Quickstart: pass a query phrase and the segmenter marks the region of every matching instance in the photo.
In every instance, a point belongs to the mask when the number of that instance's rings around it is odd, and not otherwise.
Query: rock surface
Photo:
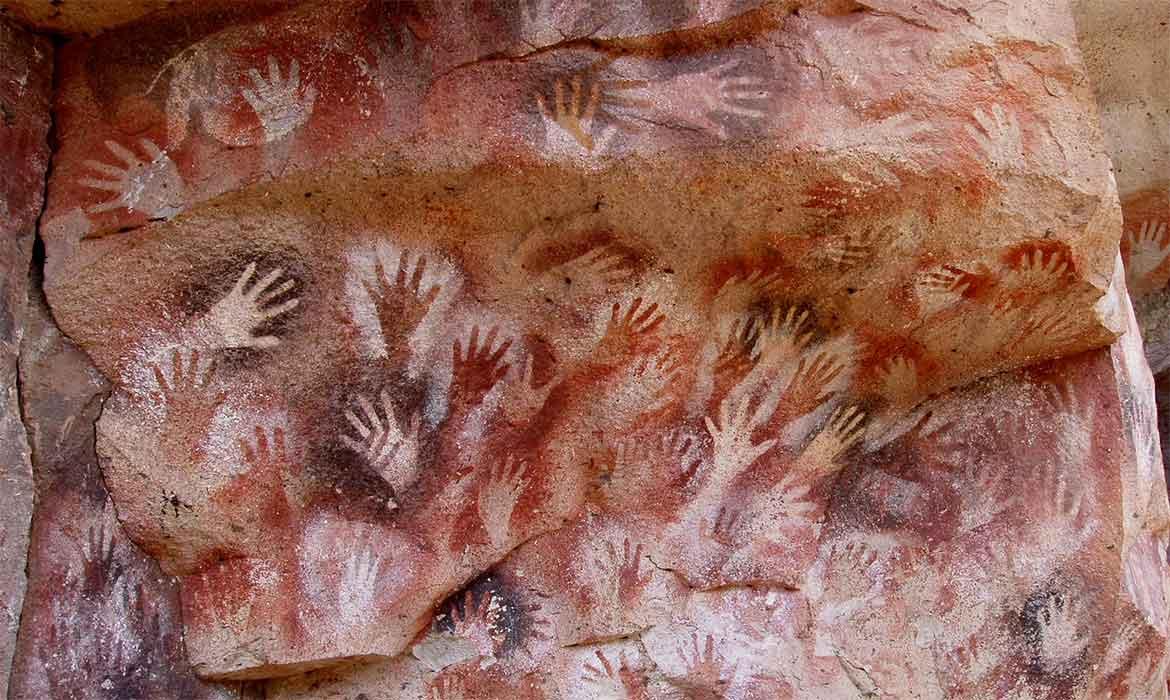
[[[33,520],[28,566],[29,580],[9,699],[48,698],[52,700],[175,700],[239,700],[241,688],[207,683],[196,678],[184,653],[177,582],[159,572],[157,563],[138,550],[123,533],[103,481],[94,450],[93,428],[109,386],[79,349],[59,334],[41,296],[31,298],[21,359],[22,399],[35,460],[37,506]]]
[[[52,75],[52,49],[50,43],[0,20],[0,153],[0,563],[0,676],[0,697],[7,697],[8,678],[26,585],[24,564],[28,546],[28,534],[33,505],[32,472],[28,444],[19,404],[17,362],[23,331],[27,292],[26,285],[37,220],[41,207],[49,155],[47,136],[50,123],[49,106]]]
[[[67,341],[41,316],[25,354],[26,416],[37,452],[38,499],[16,691],[30,697],[228,697],[244,689],[195,681],[266,680],[265,697],[282,699],[663,698],[1166,698],[1169,517],[1150,374],[1126,288],[1121,210],[1071,14],[1063,2],[780,0],[435,2],[343,1],[186,4],[60,48],[55,113],[58,137],[44,216],[45,292]]]

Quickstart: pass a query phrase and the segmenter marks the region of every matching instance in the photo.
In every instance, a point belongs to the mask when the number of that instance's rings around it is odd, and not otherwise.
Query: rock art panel
[[[46,288],[56,319],[111,385],[96,426],[96,454],[122,532],[178,582],[185,650],[196,674],[218,680],[270,679],[274,697],[826,697],[1128,697],[1165,684],[1167,511],[1148,370],[1133,325],[1117,243],[1121,215],[1068,12],[1062,5],[870,2],[416,3],[348,1],[187,8],[62,48],[58,103],[60,142],[45,215]]]
[[[831,461],[803,462],[826,436],[848,435],[851,423],[841,414],[824,415],[796,444],[759,444],[760,455],[733,474],[753,488],[707,491],[723,465],[704,436],[689,445],[674,429],[651,425],[596,446],[600,468],[589,485],[583,519],[520,545],[506,560],[448,598],[402,657],[269,683],[269,697],[285,700],[315,698],[753,698],[1166,698],[1167,628],[1166,503],[1157,443],[1152,382],[1135,332],[1116,346],[982,381],[927,402],[903,435],[878,448],[847,444]]]
[[[52,45],[0,19],[0,56],[5,57],[0,68],[0,560],[6,564],[0,571],[0,696],[7,697],[8,678],[26,585],[24,569],[33,499],[32,473],[27,440],[19,405],[17,361],[23,333],[26,284],[37,218],[41,209],[47,165]]]
[[[354,197],[424,191],[440,198],[432,203],[395,197],[400,219],[467,217],[478,224],[519,206],[532,222],[546,221],[558,239],[586,228],[613,229],[613,244],[666,269],[680,241],[702,240],[717,264],[709,273],[716,288],[736,275],[757,285],[775,285],[819,308],[887,344],[906,338],[922,376],[920,398],[975,377],[1110,342],[1122,326],[1115,303],[1102,298],[1112,274],[1116,204],[1068,13],[1034,4],[978,12],[941,3],[907,9],[899,3],[582,3],[554,1],[440,5],[352,0],[276,11],[268,3],[223,13],[187,8],[182,20],[130,26],[66,46],[61,59],[60,146],[46,219],[51,295],[137,228],[174,220],[182,231],[201,203],[298,179],[317,181],[310,187]]]
[[[147,699],[240,700],[241,688],[206,683],[196,678],[185,656],[177,585],[159,571],[157,563],[136,548],[119,526],[115,507],[105,487],[94,450],[94,428],[108,385],[82,352],[57,331],[41,296],[36,293],[30,306],[21,360],[22,396],[35,462],[37,505],[33,520],[28,565],[29,579],[9,698],[50,698],[54,700]]]

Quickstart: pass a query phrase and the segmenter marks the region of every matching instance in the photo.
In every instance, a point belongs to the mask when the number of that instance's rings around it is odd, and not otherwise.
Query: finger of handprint
[[[164,397],[169,397],[171,389],[165,377],[165,376],[157,364],[151,366],[151,368],[160,391]]]
[[[410,289],[417,295],[419,291],[425,271],[427,263],[427,259],[425,255],[420,255],[414,266],[413,275],[410,282]]]
[[[720,432],[711,418],[705,416],[703,420],[707,431],[712,438],[717,439],[720,433]]]
[[[87,160],[83,162],[86,167],[94,171],[120,180],[126,176],[126,170],[113,165],[94,160]]]
[[[383,429],[382,421],[377,414],[372,402],[365,395],[359,395],[357,401],[365,416],[369,423],[370,429],[374,432],[381,433]]]
[[[150,139],[144,138],[140,140],[140,144],[145,152],[151,157],[152,162],[157,162],[163,160],[166,156],[165,152],[156,144]]]
[[[538,109],[543,118],[547,120],[552,120],[553,116],[550,112],[542,96],[538,94],[535,99],[537,104]]]
[[[93,178],[80,178],[76,181],[81,185],[89,188],[121,194],[123,191],[123,185],[119,182],[110,181]],[[117,202],[118,200],[112,200]]]
[[[557,79],[554,85],[554,102],[555,116],[558,121],[569,113],[568,105],[565,101],[564,81]]]
[[[281,72],[276,57],[270,54],[267,58],[267,64],[269,76],[269,81],[272,86],[278,86],[281,84],[282,80]]]
[[[284,302],[276,306],[262,310],[261,317],[267,319],[279,316],[290,311],[298,306],[300,302],[300,298],[295,298]]]
[[[580,120],[583,125],[591,125],[599,105],[601,97],[601,83],[594,81],[591,87],[589,97]]]
[[[238,438],[237,443],[240,448],[243,458],[248,463],[254,463],[256,460],[256,454],[246,440]]]
[[[288,84],[289,87],[295,89],[300,83],[300,65],[298,60],[294,58],[290,63],[289,69]]]
[[[371,429],[366,426],[357,416],[353,411],[346,409],[344,415],[348,422],[357,430],[359,434],[364,440],[368,440],[371,434]]]
[[[295,286],[295,280],[291,278],[286,280],[277,287],[258,296],[256,302],[257,306],[264,306],[274,299],[284,294]]]
[[[127,207],[120,197],[115,199],[109,200],[93,206],[86,208],[87,213],[98,214],[103,213]]]
[[[269,85],[260,72],[255,68],[248,69],[248,75],[257,91],[261,93],[266,93],[269,88]],[[246,89],[242,92],[251,92],[251,90]],[[253,97],[255,98],[257,94],[253,93]]]
[[[108,140],[104,143],[110,151],[117,157],[124,162],[130,167],[137,167],[143,165],[142,161],[130,150],[118,143],[112,140]]]

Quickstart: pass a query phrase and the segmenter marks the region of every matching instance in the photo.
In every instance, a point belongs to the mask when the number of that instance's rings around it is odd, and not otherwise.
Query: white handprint
[[[295,284],[294,280],[288,279],[274,287],[284,271],[280,268],[274,269],[252,286],[245,290],[256,271],[256,263],[250,263],[243,272],[230,292],[212,307],[202,320],[212,335],[208,342],[216,349],[243,348],[267,349],[278,345],[281,340],[275,336],[255,336],[256,330],[266,322],[290,311],[299,305],[299,299],[292,298],[272,306],[267,305],[290,290]]]
[[[491,470],[489,481],[481,487],[478,497],[478,509],[481,520],[494,547],[503,548],[509,540],[511,518],[516,504],[529,483],[523,477],[528,467],[527,462],[509,456]]]
[[[371,401],[366,396],[359,396],[356,401],[364,413],[365,422],[349,409],[345,410],[345,417],[358,433],[359,439],[346,435],[341,436],[343,443],[352,450],[364,456],[368,462],[391,487],[397,497],[413,483],[418,474],[419,434],[421,418],[417,412],[404,432],[397,419],[391,398],[386,390],[382,390],[380,398],[385,418],[380,417]]]
[[[382,562],[379,556],[374,553],[368,545],[357,545],[345,562],[338,591],[339,610],[344,623],[348,628],[357,625],[369,617],[371,605],[375,599],[377,582],[381,570]]]
[[[956,267],[944,266],[939,268],[918,273],[915,278],[915,292],[926,314],[932,314],[950,307],[959,302],[970,287],[967,273]]]
[[[855,407],[843,407],[835,410],[824,427],[813,439],[800,455],[800,465],[802,469],[815,475],[819,475],[834,472],[842,466],[837,461],[839,456],[860,439],[863,433],[862,424],[866,414]]]
[[[538,385],[535,378],[534,356],[530,354],[526,357],[524,366],[519,378],[507,384],[506,393],[502,403],[505,414],[512,425],[524,425],[539,412],[546,402],[553,388],[560,384],[562,378],[558,375],[551,378],[544,383]]]
[[[255,67],[247,71],[255,89],[245,88],[241,93],[259,118],[264,134],[264,142],[269,143],[282,139],[307,121],[311,113],[317,94],[316,88],[310,85],[301,90],[300,69],[299,63],[295,58],[290,62],[288,80],[283,79],[276,57],[267,56],[268,76],[267,81]]]
[[[795,307],[784,308],[778,307],[773,310],[770,320],[760,328],[759,336],[754,349],[762,364],[772,367],[778,367],[791,360],[795,359],[812,338],[813,332],[805,330],[809,317],[809,312]]]
[[[139,211],[152,219],[168,219],[178,214],[185,205],[185,186],[176,166],[169,156],[152,141],[144,138],[140,140],[140,145],[150,160],[144,161],[130,150],[113,141],[106,141],[106,146],[125,166],[116,166],[94,160],[85,160],[85,166],[107,178],[82,178],[77,181],[85,187],[115,193],[113,198],[86,209],[91,213],[101,213],[123,208],[131,212]]]
[[[1016,115],[999,104],[993,104],[990,116],[980,108],[975,109],[973,115],[980,128],[969,125],[965,126],[968,132],[984,151],[993,166],[1006,169],[1020,164],[1023,158],[1023,142],[1020,124]]]
[[[1008,283],[1017,288],[1049,288],[1056,284],[1065,274],[1069,268],[1069,264],[1064,255],[1057,251],[1053,252],[1046,252],[1042,250],[1036,250],[1030,255],[1025,255],[1008,275]]]
[[[753,433],[770,418],[777,404],[768,397],[761,398],[753,411],[751,407],[751,395],[735,400],[731,396],[720,403],[717,423],[709,417],[704,418],[705,426],[713,441],[713,459],[708,472],[713,483],[726,484],[774,446],[778,440],[770,439],[755,443]]]
[[[1167,226],[1166,222],[1145,221],[1138,232],[1131,230],[1127,233],[1128,243],[1128,255],[1126,261],[1126,271],[1131,291],[1140,287],[1147,277],[1161,265],[1170,253],[1170,249],[1167,245]]]

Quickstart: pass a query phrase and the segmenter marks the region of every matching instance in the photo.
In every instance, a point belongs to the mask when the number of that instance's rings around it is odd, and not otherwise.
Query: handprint
[[[704,692],[717,692],[728,682],[723,679],[722,669],[723,659],[715,650],[715,641],[713,635],[708,634],[701,650],[697,633],[691,633],[691,649],[684,646],[679,647],[678,655],[684,666],[683,684],[689,690]],[[721,696],[715,694],[712,698]]]
[[[756,350],[760,363],[770,367],[779,367],[796,358],[804,347],[812,340],[813,332],[805,330],[809,317],[809,312],[795,307],[778,307],[773,309],[769,322],[762,325],[756,345]]]
[[[273,467],[278,468],[289,463],[289,459],[284,436],[284,430],[279,427],[273,428],[271,441],[264,427],[254,426],[255,445],[242,438],[238,440],[243,460],[253,469],[268,471]]]
[[[1145,221],[1137,232],[1131,230],[1126,234],[1127,252],[1125,263],[1127,278],[1131,292],[1147,291],[1146,279],[1163,264],[1170,252],[1167,237],[1167,226],[1166,222]]]
[[[881,365],[882,393],[900,405],[905,403],[916,392],[918,381],[918,372],[917,365],[913,358],[900,354],[889,358]]]
[[[723,396],[745,376],[754,365],[757,354],[756,347],[760,332],[758,325],[754,320],[736,317],[725,335],[725,340],[713,367],[714,391],[715,396]]]
[[[220,407],[226,400],[226,392],[209,392],[211,375],[215,365],[214,360],[203,362],[199,350],[172,349],[169,377],[157,363],[150,365],[158,388],[154,397],[165,405],[166,424],[160,437],[160,453],[168,459],[180,462],[189,459],[200,462],[205,454],[202,438],[207,435]]]
[[[157,363],[150,365],[158,388],[158,396],[169,406],[174,406],[190,395],[199,393],[206,388],[215,365],[214,359],[201,365],[199,350],[190,350],[189,360],[184,357],[184,349],[174,348],[171,355],[171,371],[169,379]]]
[[[428,261],[424,253],[413,257],[408,250],[397,252],[397,270],[387,275],[380,255],[374,270],[375,280],[374,285],[363,279],[366,291],[377,312],[383,337],[387,351],[392,360],[400,357],[405,350],[409,336],[428,313],[441,290],[441,284],[431,282],[424,284]]]
[[[831,383],[845,370],[845,363],[835,355],[828,351],[820,351],[810,360],[806,357],[801,358],[784,394],[785,403],[784,416],[802,416],[822,404],[831,392]]]
[[[634,279],[638,271],[638,260],[627,251],[612,245],[601,245],[552,269],[550,275],[566,280],[578,287],[585,283],[591,283],[596,287],[608,288],[628,283]]]
[[[779,272],[757,267],[748,272],[738,272],[729,277],[719,288],[714,297],[712,308],[716,315],[741,314],[774,293],[784,279]]]
[[[1081,605],[1076,599],[1060,593],[1054,593],[1047,596],[1042,605],[1035,613],[1036,630],[1032,640],[1036,655],[1040,663],[1049,673],[1057,674],[1070,668],[1079,658],[1091,641],[1090,637],[1081,630]]]
[[[827,237],[823,251],[831,263],[837,267],[847,269],[863,263],[872,253],[873,245],[868,231],[852,232],[851,233]]]
[[[470,590],[466,590],[461,603],[452,604],[449,612],[452,623],[452,634],[472,642],[481,655],[486,657],[494,654],[497,641],[496,625],[501,612],[494,594],[489,591],[481,593],[476,602],[476,595]]]
[[[88,597],[99,594],[121,577],[122,567],[116,560],[114,535],[117,528],[116,520],[112,515],[107,515],[112,509],[112,504],[107,503],[98,524],[87,528],[86,544],[81,551],[83,568],[82,573],[82,594]]]
[[[961,269],[951,266],[944,266],[939,268],[920,272],[915,278],[915,292],[923,308],[924,314],[932,314],[950,307],[961,300],[970,287],[969,275]]]
[[[611,541],[606,542],[606,560],[602,562],[599,568],[607,575],[613,575],[614,590],[617,600],[623,607],[630,608],[634,606],[642,592],[652,579],[652,572],[648,570],[644,573],[640,572],[643,556],[643,547],[640,543],[632,547],[628,537],[624,541],[620,553]]]
[[[623,315],[620,304],[615,302],[612,307],[611,317],[608,322],[597,353],[602,357],[616,361],[628,358],[638,345],[641,339],[650,334],[664,322],[666,317],[660,312],[658,303],[652,303],[643,308],[643,297],[636,297]]]
[[[562,377],[558,374],[541,384],[536,383],[533,354],[528,354],[519,377],[507,385],[507,392],[502,403],[503,408],[509,422],[514,425],[525,425],[543,408],[552,390],[561,383]]]
[[[731,510],[721,506],[717,512],[714,519],[710,520],[706,517],[701,517],[699,525],[699,536],[725,546],[734,546],[741,528],[741,513],[736,510]]]
[[[591,686],[593,695],[598,700],[649,700],[644,679],[629,667],[625,652],[620,653],[616,668],[601,650],[594,651],[599,666],[587,661],[584,665],[583,682]]]
[[[980,128],[969,125],[965,126],[967,131],[984,152],[994,167],[1007,169],[1020,164],[1023,158],[1023,142],[1020,124],[1016,115],[999,104],[993,104],[990,115],[981,108],[977,108],[972,115]]]
[[[488,481],[480,489],[477,502],[479,515],[493,546],[498,549],[505,547],[509,540],[511,518],[515,507],[529,482],[523,478],[528,466],[527,462],[519,460],[510,455],[492,469]]]
[[[834,410],[824,428],[812,440],[802,452],[799,458],[800,468],[815,477],[837,471],[842,466],[837,461],[839,456],[859,440],[863,433],[862,424],[866,414],[855,407],[844,407]]]
[[[359,56],[354,57],[364,73],[374,81],[383,97],[390,96],[398,85],[407,90],[421,86],[432,69],[433,53],[430,45],[416,35],[408,23],[389,21],[383,30],[374,35],[373,53],[378,67],[371,69],[365,59]]]
[[[452,391],[453,395],[452,400],[464,408],[470,408],[480,403],[487,394],[508,372],[511,364],[501,362],[512,344],[512,340],[503,341],[498,347],[494,347],[499,331],[498,327],[493,327],[480,345],[479,340],[479,327],[477,323],[472,329],[465,354],[460,339],[453,341]]]
[[[561,157],[572,157],[584,154],[604,153],[617,130],[616,125],[610,124],[603,129],[600,134],[594,135],[594,122],[602,96],[602,82],[592,81],[587,98],[583,94],[582,76],[574,76],[570,81],[571,93],[566,97],[564,81],[557,79],[554,89],[554,106],[551,112],[542,95],[537,95],[536,102],[545,125],[546,142],[553,155]]]
[[[1069,260],[1059,251],[1046,252],[1042,250],[1034,250],[1030,255],[1026,254],[1022,257],[1008,274],[1005,282],[1016,289],[1037,289],[1046,290],[1052,288],[1064,277],[1070,266]]]
[[[280,343],[280,339],[273,335],[255,336],[256,330],[265,323],[292,310],[299,305],[299,298],[294,298],[269,306],[269,304],[293,288],[294,280],[288,279],[279,285],[273,287],[284,271],[276,267],[250,288],[246,288],[256,271],[256,264],[250,262],[229,293],[212,307],[203,319],[212,334],[210,343],[214,349],[247,348],[265,349],[274,347]]]
[[[114,193],[114,198],[88,208],[88,213],[102,213],[123,208],[130,212],[141,212],[151,219],[169,219],[178,214],[186,206],[186,195],[185,186],[176,166],[166,153],[152,141],[144,138],[140,140],[140,145],[150,160],[145,162],[130,150],[113,141],[106,141],[106,146],[125,166],[117,166],[93,160],[84,161],[88,168],[107,177],[101,179],[88,177],[79,179],[79,184],[89,188]]]
[[[355,627],[364,624],[371,615],[371,608],[377,592],[377,583],[381,572],[382,560],[368,544],[355,543],[351,548],[344,564],[341,578],[338,588],[339,611],[345,627]]]
[[[628,366],[628,381],[623,382],[622,389],[621,403],[644,413],[649,413],[663,409],[674,399],[674,388],[682,373],[682,358],[679,352],[669,348],[653,355],[642,356],[633,364]]]
[[[740,61],[728,61],[702,71],[683,74],[656,84],[639,84],[635,95],[641,100],[634,106],[646,114],[642,117],[657,124],[676,125],[712,134],[723,141],[729,137],[728,128],[720,119],[727,115],[749,122],[755,122],[767,116],[767,108],[770,95],[765,79],[757,75],[736,75]]]
[[[420,416],[416,412],[405,432],[400,425],[389,393],[383,389],[380,396],[384,417],[379,416],[372,402],[366,396],[359,396],[356,401],[365,416],[364,422],[354,411],[345,410],[345,417],[358,434],[358,438],[342,435],[342,442],[353,451],[364,456],[367,461],[392,488],[396,497],[401,495],[414,481],[418,474]]]
[[[443,676],[436,684],[431,687],[428,700],[467,700],[462,682],[456,678],[451,676]]]
[[[756,444],[753,436],[756,430],[767,422],[775,408],[775,403],[767,397],[761,398],[753,410],[751,396],[747,395],[737,399],[729,396],[720,403],[717,422],[708,417],[704,418],[705,426],[713,441],[713,459],[708,473],[711,483],[725,485],[774,446],[778,440],[768,439]]]
[[[263,131],[265,144],[282,139],[307,121],[311,113],[317,94],[316,88],[310,85],[301,90],[299,62],[295,59],[291,61],[287,80],[283,79],[276,57],[270,55],[267,59],[268,75],[267,81],[256,68],[247,71],[255,89],[245,88],[241,93],[259,118]]]

